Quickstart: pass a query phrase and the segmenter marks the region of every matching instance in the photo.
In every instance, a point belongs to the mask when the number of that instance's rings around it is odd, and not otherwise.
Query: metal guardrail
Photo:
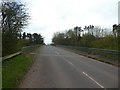
[[[22,48],[20,52],[15,53],[2,57],[2,59],[0,59],[0,61],[4,61],[8,59],[12,58],[23,53],[27,53],[30,52],[36,48],[40,46],[41,45],[34,45],[30,46],[27,46]]]
[[[22,52],[21,51],[16,53],[3,57],[2,56],[2,61],[9,59],[16,56],[21,54]]]
[[[120,64],[118,62],[120,61],[118,57],[120,55],[120,51],[114,50],[101,49],[97,48],[92,48],[84,47],[70,46],[65,46],[61,45],[58,47],[62,47],[70,49],[75,50],[80,54],[90,57],[97,59],[101,61],[109,63],[115,65],[120,66]]]

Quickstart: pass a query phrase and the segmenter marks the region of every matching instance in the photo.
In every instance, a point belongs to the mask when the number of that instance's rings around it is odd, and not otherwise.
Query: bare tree
[[[1,20],[2,26],[1,24],[2,31],[3,41],[2,39],[3,43],[3,54],[5,53],[9,54],[14,52],[16,51],[15,49],[17,42],[19,36],[18,36],[20,32],[21,32],[24,27],[25,26],[29,23],[28,22],[29,17],[27,11],[26,13],[25,5],[21,4],[22,3],[12,2],[2,2],[1,11]],[[6,44],[7,42],[7,46]]]

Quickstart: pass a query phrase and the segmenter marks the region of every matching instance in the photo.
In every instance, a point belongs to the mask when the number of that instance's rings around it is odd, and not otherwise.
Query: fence
[[[73,50],[77,51],[77,53],[84,55],[89,57],[94,58],[98,60],[112,64],[118,66],[120,66],[119,61],[120,61],[118,57],[120,55],[120,51],[114,50],[110,50],[95,48],[81,47],[71,46],[58,46],[61,47]]]

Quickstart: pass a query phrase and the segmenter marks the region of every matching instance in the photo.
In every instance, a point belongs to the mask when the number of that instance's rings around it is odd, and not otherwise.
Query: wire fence
[[[109,50],[105,49],[93,48],[84,47],[70,46],[59,46],[61,47],[74,50],[78,52],[77,53],[91,57],[101,61],[109,63],[115,65],[120,66],[119,61],[120,61],[119,57],[120,53],[120,51],[116,50]]]

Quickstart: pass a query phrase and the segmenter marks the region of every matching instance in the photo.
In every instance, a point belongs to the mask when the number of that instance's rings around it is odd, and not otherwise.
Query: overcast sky
[[[27,8],[29,9],[29,13],[31,18],[30,23],[24,31],[30,33],[41,33],[41,34],[44,38],[46,44],[51,42],[52,37],[54,32],[59,31],[64,31],[66,28],[67,30],[76,26],[81,26],[82,28],[86,25],[91,25],[89,24],[100,26],[104,28],[112,28],[112,25],[118,23],[118,1],[120,0],[24,0],[22,1],[27,2]]]

